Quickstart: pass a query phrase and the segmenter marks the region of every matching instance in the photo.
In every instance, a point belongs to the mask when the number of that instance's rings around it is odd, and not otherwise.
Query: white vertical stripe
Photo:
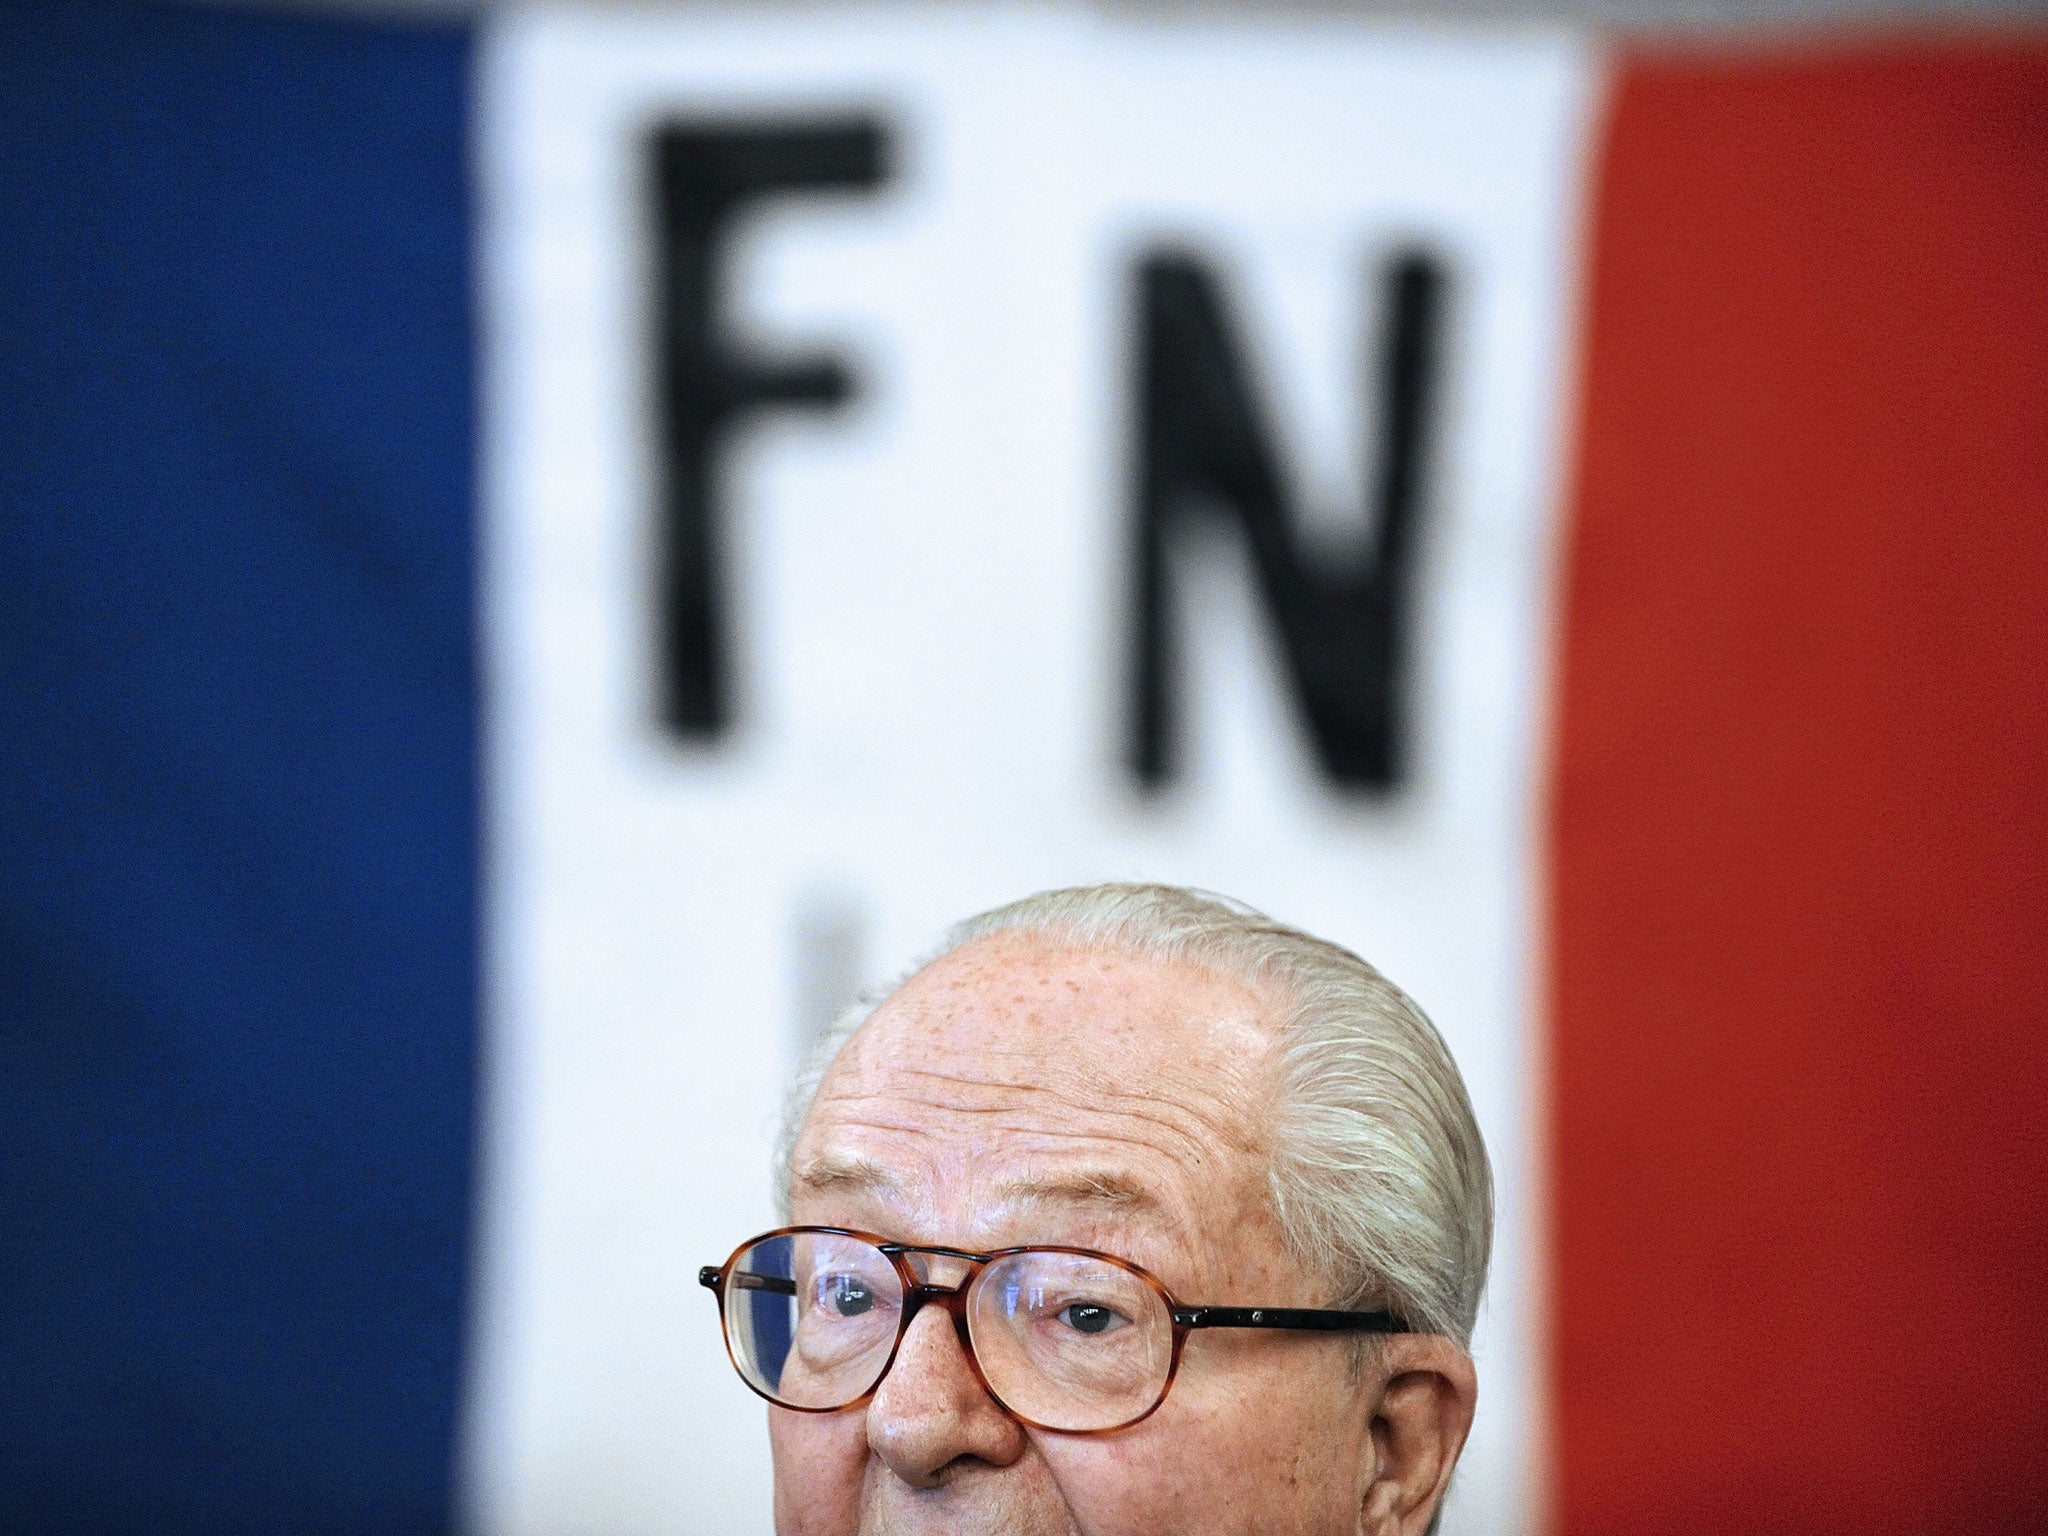
[[[840,932],[865,936],[869,980],[903,965],[949,919],[1045,885],[1124,875],[1224,889],[1358,948],[1422,1000],[1454,1044],[1493,1148],[1504,1198],[1494,1287],[1478,1340],[1483,1402],[1449,1530],[1522,1532],[1532,1503],[1531,1088],[1535,793],[1564,304],[1593,58],[1568,37],[1388,31],[1310,22],[1164,25],[1051,11],[1010,17],[905,9],[817,14],[509,12],[493,25],[481,75],[488,483],[486,585],[491,831],[487,1171],[466,1477],[471,1524],[493,1536],[766,1531],[770,1520],[763,1411],[731,1375],[693,1271],[771,1220],[768,1144],[799,1015],[816,1010],[818,962],[797,948],[825,892]],[[1423,544],[1417,781],[1391,805],[1350,802],[1318,779],[1233,546],[1190,554],[1189,771],[1157,805],[1135,795],[1120,766],[1129,434],[1126,305],[1132,256],[1154,235],[1193,238],[1216,253],[1299,487],[1325,506],[1356,506],[1365,258],[1400,237],[1427,237],[1452,258],[1453,366]],[[899,171],[880,196],[783,201],[751,222],[735,253],[737,322],[766,349],[848,354],[862,395],[843,416],[779,415],[748,431],[731,460],[740,726],[717,750],[680,750],[651,729],[647,125],[663,116],[802,115],[872,106],[895,125]]]

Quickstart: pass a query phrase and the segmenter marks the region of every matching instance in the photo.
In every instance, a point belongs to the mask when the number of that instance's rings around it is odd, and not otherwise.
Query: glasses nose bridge
[[[899,1270],[907,1289],[921,1292],[931,1299],[949,1293],[965,1294],[988,1261],[979,1255],[955,1249],[906,1246],[891,1246],[887,1251]]]
[[[935,1304],[950,1314],[953,1331],[977,1378],[981,1373],[970,1334],[967,1298],[974,1281],[984,1271],[987,1261],[978,1255],[950,1249],[908,1246],[891,1250],[891,1255],[907,1278],[903,1302],[899,1339],[907,1335],[919,1312],[928,1304]]]

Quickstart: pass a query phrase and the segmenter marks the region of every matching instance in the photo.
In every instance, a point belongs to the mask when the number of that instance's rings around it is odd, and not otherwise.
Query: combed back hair
[[[1330,1281],[1336,1306],[1390,1307],[1419,1330],[1449,1335],[1468,1348],[1488,1268],[1492,1228],[1492,1184],[1487,1156],[1461,1076],[1436,1028],[1406,995],[1358,956],[1224,897],[1164,885],[1110,884],[1041,893],[961,922],[916,970],[975,940],[1005,932],[1027,932],[1061,945],[1197,965],[1242,980],[1271,1001],[1278,1015],[1269,1197],[1292,1255]],[[899,982],[847,1008],[819,1041],[792,1088],[779,1149],[779,1185],[787,1202],[794,1142],[832,1060]]]

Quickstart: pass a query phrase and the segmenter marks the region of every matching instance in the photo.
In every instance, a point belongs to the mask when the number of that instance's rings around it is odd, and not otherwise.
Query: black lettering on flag
[[[841,122],[753,125],[671,125],[656,135],[659,394],[664,478],[657,575],[660,710],[665,726],[684,738],[715,738],[729,723],[731,706],[724,559],[726,529],[718,478],[718,451],[740,415],[768,406],[834,406],[849,398],[853,383],[842,362],[827,356],[774,362],[739,351],[722,330],[725,238],[749,202],[800,190],[871,189],[883,181],[886,139],[880,122],[864,118]]]
[[[1135,679],[1129,761],[1143,784],[1162,786],[1175,770],[1179,700],[1171,633],[1169,552],[1177,522],[1207,509],[1221,510],[1242,529],[1258,591],[1274,621],[1283,660],[1320,762],[1338,786],[1378,794],[1399,786],[1406,768],[1405,704],[1408,630],[1424,451],[1436,394],[1445,282],[1441,263],[1423,251],[1404,251],[1384,266],[1383,341],[1372,370],[1380,404],[1364,511],[1377,533],[1375,553],[1349,572],[1328,569],[1301,546],[1272,437],[1248,383],[1245,358],[1211,272],[1191,254],[1160,251],[1143,260],[1138,273],[1139,450],[1136,519]]]

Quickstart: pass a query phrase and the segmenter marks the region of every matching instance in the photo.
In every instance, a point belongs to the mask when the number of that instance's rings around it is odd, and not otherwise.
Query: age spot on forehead
[[[1248,984],[1200,965],[1065,945],[1033,933],[1002,933],[972,942],[914,976],[879,1008],[832,1072],[823,1099],[885,1091],[892,1075],[936,1075],[998,1088],[1047,1089],[1099,1099],[1101,1107],[1175,1101],[1192,1111],[1248,1110],[1268,1070],[1272,1040],[1270,1000]],[[1250,1126],[1232,1141],[1265,1139]]]

